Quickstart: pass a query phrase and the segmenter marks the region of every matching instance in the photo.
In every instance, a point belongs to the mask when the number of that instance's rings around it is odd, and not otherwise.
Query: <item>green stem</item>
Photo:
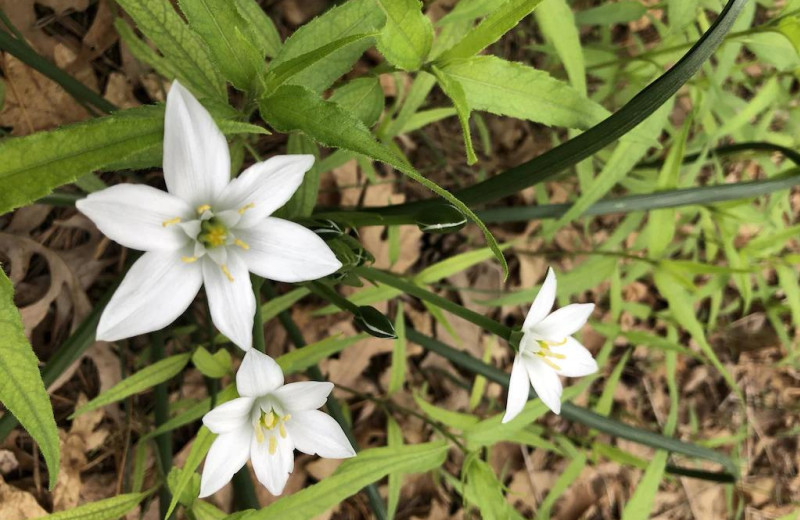
[[[159,491],[159,501],[160,517],[166,520],[168,508],[172,498],[167,483],[167,476],[170,471],[172,460],[172,445],[170,432],[155,437],[160,472],[163,478]],[[167,382],[158,384],[154,388],[155,405],[154,412],[156,428],[165,423],[169,418],[169,412]],[[164,359],[164,336],[160,330],[151,334],[151,362],[155,363]]]
[[[338,401],[332,395],[328,395],[327,407],[330,414],[340,425],[354,449],[359,450],[357,442]],[[306,342],[300,330],[287,311],[283,311],[278,316],[279,320],[286,331],[290,340],[297,349],[306,346]],[[371,507],[376,519],[383,520],[387,518],[386,508],[375,484],[370,484],[365,489]],[[317,365],[313,365],[306,370],[308,375],[312,380],[327,381]],[[271,284],[265,284],[264,288],[269,298],[274,298],[275,294]]]

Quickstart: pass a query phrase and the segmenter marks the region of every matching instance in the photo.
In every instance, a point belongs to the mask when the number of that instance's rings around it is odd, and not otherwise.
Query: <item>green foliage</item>
[[[586,83],[583,51],[573,12],[566,0],[544,0],[534,12],[537,22],[544,36],[554,47],[566,71],[572,85],[580,94],[586,96]]]
[[[170,379],[179,373],[188,363],[192,355],[187,353],[168,357],[149,366],[124,379],[111,388],[77,409],[74,413],[74,417],[142,392]]]
[[[167,511],[166,517],[169,517],[177,505],[179,500],[183,495],[184,490],[194,482],[196,482],[196,475],[195,471],[203,460],[208,452],[216,436],[207,427],[202,426],[193,442],[189,453],[183,467],[180,471],[179,475],[170,486],[172,493],[172,499]]]
[[[90,503],[84,504],[66,511],[57,512],[46,516],[40,517],[43,520],[115,520],[125,515],[132,510],[147,497],[150,493],[130,493],[116,496]]]
[[[233,0],[240,17],[244,22],[243,32],[250,42],[256,45],[262,57],[266,56],[271,58],[277,55],[282,45],[279,33],[275,25],[256,0]]]
[[[443,441],[413,445],[402,445],[395,447],[374,448],[360,452],[357,457],[347,460],[330,476],[318,483],[278,500],[269,506],[246,516],[246,520],[261,520],[278,516],[286,520],[304,520],[320,514],[357,492],[369,483],[375,482],[391,473],[421,473],[437,468],[444,462],[449,447]]]
[[[191,357],[192,362],[199,371],[207,377],[214,378],[220,378],[232,371],[232,366],[231,357],[228,351],[224,350],[219,350],[212,355],[205,347],[201,346],[195,350]]]
[[[168,65],[178,79],[197,96],[220,100],[225,100],[225,82],[206,45],[197,34],[192,31],[173,8],[169,0],[120,0],[119,4],[129,14],[143,34],[157,45]]]
[[[383,90],[378,79],[374,77],[361,77],[348,82],[336,89],[330,97],[329,101],[336,103],[359,119],[368,127],[373,126],[378,120],[383,110],[385,101]]]
[[[647,13],[647,7],[640,2],[631,0],[623,0],[619,2],[608,3],[578,12],[575,16],[576,22],[581,25],[610,25],[615,24],[628,23],[639,19]]]
[[[434,35],[432,25],[428,17],[422,13],[422,3],[418,0],[374,0],[386,15],[386,21],[378,40],[378,49],[384,56],[388,62],[401,69],[412,71],[420,68],[430,51]]]
[[[39,446],[49,469],[49,484],[51,488],[55,485],[58,472],[60,455],[58,433],[49,397],[42,381],[38,366],[38,360],[24,333],[20,314],[14,305],[13,296],[14,292],[12,284],[4,272],[0,268],[0,338],[4,338],[0,342],[0,401],[18,420]]]

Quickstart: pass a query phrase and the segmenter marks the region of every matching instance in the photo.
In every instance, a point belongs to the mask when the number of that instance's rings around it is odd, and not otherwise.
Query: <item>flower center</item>
[[[527,350],[529,354],[539,356],[543,362],[555,370],[561,370],[560,366],[553,362],[552,359],[561,360],[566,359],[566,355],[550,350],[564,345],[567,343],[567,337],[559,341],[541,340],[534,340],[529,343],[530,346]]]
[[[212,249],[226,244],[228,236],[228,228],[221,220],[216,217],[212,217],[209,219],[201,221],[201,230],[196,239],[207,248]]]
[[[273,409],[267,413],[262,411],[259,418],[254,425],[256,439],[259,444],[264,442],[268,437],[269,447],[269,452],[271,455],[276,453],[277,449],[277,438],[275,432],[276,429],[281,438],[287,438],[287,433],[284,425],[291,419],[291,415],[287,414],[283,416],[278,415]]]

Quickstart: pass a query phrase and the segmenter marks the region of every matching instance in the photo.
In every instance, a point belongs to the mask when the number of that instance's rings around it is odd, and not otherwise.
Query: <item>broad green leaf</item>
[[[580,38],[572,10],[566,0],[544,0],[540,6],[534,11],[534,15],[544,36],[554,47],[566,71],[572,85],[579,94],[586,95],[586,83],[584,59]]]
[[[471,414],[463,413],[445,409],[437,406],[430,403],[423,397],[414,393],[413,396],[416,403],[424,413],[433,419],[451,428],[461,430],[465,430],[473,426],[478,423],[479,419]]]
[[[461,127],[467,155],[467,164],[473,164],[478,161],[474,151],[471,135],[469,117],[470,119],[471,104],[469,103],[463,86],[458,78],[444,72],[433,65],[432,70],[438,81],[441,88],[453,103]]]
[[[479,18],[483,18],[497,9],[503,3],[508,0],[461,0],[454,6],[452,10],[436,22],[437,27],[441,27],[458,22],[471,22]]]
[[[196,349],[191,358],[194,365],[201,373],[207,377],[214,378],[220,378],[232,371],[231,356],[227,350],[221,349],[213,354],[208,351],[205,347],[201,346]]]
[[[275,25],[256,0],[234,0],[235,6],[240,16],[245,22],[244,33],[256,46],[260,51],[262,56],[273,57],[277,55],[280,50],[282,44],[279,33]]]
[[[212,401],[211,397],[207,397],[188,407],[153,430],[150,431],[139,440],[152,438],[171,431],[200,419],[204,415],[212,409]],[[230,385],[216,394],[216,405],[218,405],[238,397],[238,394],[235,385]]]
[[[437,58],[437,62],[442,63],[455,59],[472,57],[499,39],[514,27],[537,7],[542,0],[508,0],[490,14],[476,27],[470,31],[455,45],[443,53]]]
[[[407,359],[407,343],[405,335],[405,321],[402,303],[397,308],[397,312],[394,326],[397,337],[393,340],[393,347],[391,363],[390,379],[387,392],[390,395],[403,389],[404,384]]]
[[[193,442],[188,455],[178,479],[174,484],[174,489],[172,499],[167,511],[165,518],[169,518],[178,503],[178,500],[186,486],[190,484],[194,477],[196,470],[205,457],[216,437],[206,426],[202,426]]]
[[[124,379],[89,402],[78,408],[71,416],[74,417],[149,389],[172,378],[184,368],[191,358],[191,354],[185,353],[171,356],[152,364]]]
[[[38,360],[30,344],[25,336],[20,314],[14,303],[13,296],[13,285],[0,268],[0,339],[0,401],[18,420],[39,446],[46,461],[49,473],[49,485],[51,489],[55,484],[59,469],[59,438],[51,404],[38,367]]]
[[[389,473],[388,478],[387,503],[387,509],[388,519],[392,520],[395,518],[397,507],[399,503],[403,480],[403,473]],[[393,448],[404,445],[404,441],[401,427],[391,415],[387,415],[387,447]]]
[[[677,32],[683,29],[693,21],[698,4],[697,0],[668,0],[667,7],[667,11],[670,31]]]
[[[141,32],[148,38],[154,42],[175,72],[178,79],[199,97],[205,97],[226,101],[225,83],[207,48],[197,35],[184,22],[168,0],[119,0],[118,3],[132,18]]]
[[[797,54],[800,55],[800,16],[796,15],[794,16],[788,16],[781,19],[776,28],[778,32],[782,34],[787,38],[794,48]]]
[[[391,473],[421,473],[440,467],[446,458],[448,447],[443,441],[422,444],[375,448],[362,451],[354,458],[344,461],[334,473],[320,482],[276,501],[269,506],[243,517],[247,520],[265,520],[275,518],[283,520],[305,520],[317,516],[356,493],[367,485],[377,481]]]
[[[350,346],[369,337],[367,334],[360,333],[353,336],[345,337],[333,336],[314,343],[279,356],[276,360],[285,374],[289,374],[299,372],[304,370],[324,359],[341,351]]]
[[[247,32],[245,19],[239,13],[234,2],[227,0],[180,0],[179,5],[186,17],[192,30],[201,36],[224,77],[240,90],[248,91],[254,87],[253,81],[260,71],[265,68],[264,55],[243,34]]]
[[[191,507],[196,498],[198,497],[200,490],[201,477],[192,470],[188,485],[181,490],[180,493],[176,492],[176,487],[182,476],[184,469],[172,466],[167,477],[167,482],[170,492],[174,495],[178,496],[178,503],[186,507]]]
[[[378,49],[389,63],[401,69],[410,71],[419,70],[430,50],[433,40],[433,28],[429,18],[422,13],[422,3],[418,0],[374,0],[381,10],[386,14],[386,22],[378,39]]]
[[[470,58],[452,61],[442,68],[442,72],[462,85],[470,109],[486,111],[555,126],[574,128],[586,128],[604,119],[609,114],[606,110],[568,85],[551,77],[546,73],[519,63],[511,62],[492,56],[478,56]]]
[[[137,35],[128,23],[122,18],[118,18],[114,21],[114,25],[122,41],[134,57],[139,61],[150,66],[161,76],[168,78],[174,78],[179,77],[178,69],[168,60],[159,54]]]
[[[40,517],[40,520],[116,520],[125,515],[136,507],[144,499],[151,493],[128,493],[81,505],[66,511],[57,512],[46,516]]]
[[[385,19],[383,12],[375,7],[374,0],[351,0],[341,5],[330,9],[320,16],[302,26],[288,38],[270,66],[274,68],[292,59],[316,50],[326,45],[346,37],[378,30],[383,26]],[[374,39],[368,38],[359,40],[336,51],[323,60],[297,74],[290,79],[289,83],[302,86],[315,91],[320,92],[327,88],[338,78],[349,71],[362,53],[373,44]]]
[[[320,178],[319,159],[319,149],[314,141],[302,134],[297,133],[289,135],[287,146],[287,154],[306,154],[315,156],[314,163],[309,171],[305,173],[302,183],[289,200],[279,211],[276,216],[287,218],[310,216],[317,202]]]
[[[575,16],[576,22],[580,25],[611,25],[628,23],[639,19],[647,13],[647,7],[638,1],[628,0],[611,3],[605,3],[593,8],[578,12]]]
[[[335,90],[329,99],[360,119],[369,128],[377,122],[384,108],[385,100],[383,90],[377,77],[362,77],[350,81]]]
[[[48,194],[56,187],[72,182],[79,177],[97,170],[120,164],[133,157],[149,166],[157,166],[161,164],[164,106],[144,106],[118,112],[109,116],[62,127],[56,130],[7,139],[0,141],[0,180],[4,188],[0,192],[0,214],[29,203]],[[258,127],[246,123],[216,119],[221,129],[225,134],[260,131]]]
[[[191,510],[196,520],[223,520],[229,517],[229,515],[210,503],[202,500],[195,500],[192,504]]]
[[[465,484],[463,488],[464,497],[468,505],[476,506],[480,511],[482,519],[500,519],[523,518],[514,511],[506,500],[503,491],[503,484],[498,480],[490,466],[482,460],[473,458],[465,462]]]
[[[378,142],[363,123],[334,103],[327,102],[311,91],[302,87],[287,85],[281,87],[273,94],[260,100],[261,115],[274,127],[284,132],[301,130],[322,144],[346,149],[364,154],[392,166],[452,204],[477,225],[503,267],[504,275],[508,276],[508,267],[495,239],[488,229],[476,216],[473,211],[445,190],[422,175],[402,157],[397,156],[393,150]]]
[[[537,520],[549,520],[551,517],[551,510],[556,501],[568,488],[572,484],[577,481],[580,474],[586,466],[586,456],[582,453],[578,453],[570,462],[567,467],[563,470],[543,501],[540,506],[536,516]]]

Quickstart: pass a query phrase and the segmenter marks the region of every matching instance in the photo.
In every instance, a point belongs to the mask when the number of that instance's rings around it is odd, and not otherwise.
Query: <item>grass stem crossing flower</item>
[[[597,372],[598,366],[590,352],[571,336],[583,327],[594,309],[594,304],[571,304],[550,313],[555,302],[556,290],[556,279],[554,271],[550,267],[545,280],[528,313],[522,327],[523,335],[512,367],[506,411],[502,422],[508,422],[518,415],[527,403],[530,385],[544,404],[556,414],[560,414],[562,386],[559,376],[578,377]]]
[[[243,350],[251,349],[253,319],[256,305],[249,276],[249,271],[270,280],[293,282],[313,280],[335,272],[342,266],[329,247],[313,232],[295,223],[269,216],[289,200],[314,162],[313,155],[290,155],[276,156],[247,168],[238,178],[230,180],[230,158],[227,142],[208,112],[185,88],[175,81],[168,95],[166,104],[163,169],[168,193],[142,184],[121,184],[92,194],[77,203],[78,209],[90,218],[104,234],[124,246],[146,252],[131,268],[102,314],[97,330],[97,339],[113,341],[157,330],[171,323],[188,308],[201,286],[205,285],[213,324]]]
[[[294,449],[312,455],[317,454],[322,457],[339,459],[352,457],[356,454],[339,424],[328,415],[319,410],[334,387],[330,382],[298,382],[285,384],[282,370],[272,358],[252,348],[245,356],[236,377],[237,388],[241,397],[219,405],[204,416],[203,422],[210,430],[218,435],[210,449],[202,472],[200,497],[206,497],[221,489],[250,458],[257,478],[273,495],[281,494],[294,466]]]

